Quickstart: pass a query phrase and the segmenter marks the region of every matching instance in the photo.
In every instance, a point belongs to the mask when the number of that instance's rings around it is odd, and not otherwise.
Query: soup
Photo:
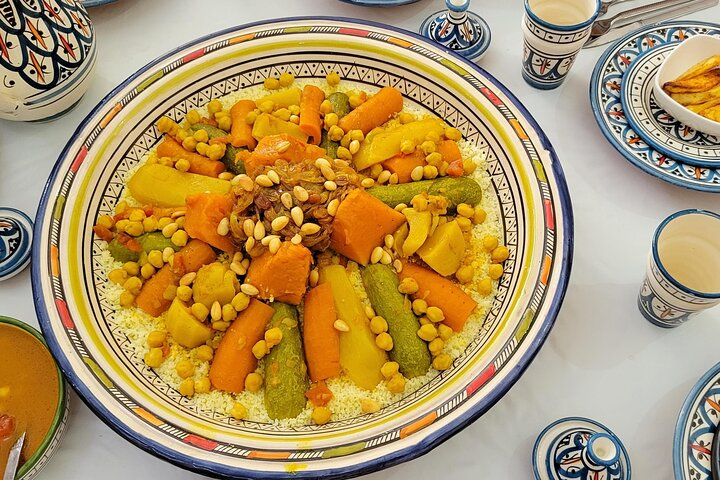
[[[39,449],[51,428],[59,404],[60,380],[56,364],[44,345],[28,332],[14,325],[0,323],[0,472],[4,472],[10,449],[22,432],[26,432],[25,442],[21,452],[20,465],[30,459]]]

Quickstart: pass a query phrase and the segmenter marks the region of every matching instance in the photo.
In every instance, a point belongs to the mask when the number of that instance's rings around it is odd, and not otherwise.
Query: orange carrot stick
[[[338,125],[346,132],[357,129],[362,130],[365,135],[373,129],[382,125],[396,113],[401,112],[403,105],[403,101],[401,93],[396,89],[392,87],[384,87],[365,102],[340,119]]]
[[[418,166],[422,166],[426,165],[425,156],[424,152],[420,149],[416,149],[412,154],[403,154],[401,153],[389,159],[382,162],[383,167],[392,173],[397,173],[399,183],[407,183],[411,181],[411,173],[414,168]]]
[[[212,248],[206,243],[200,240],[192,240],[178,252],[174,256],[172,269],[174,274],[179,278],[190,272],[196,272],[203,266],[215,261],[217,256]]]
[[[306,85],[303,89],[300,103],[299,126],[301,130],[309,135],[308,142],[318,146],[321,140],[322,126],[322,121],[320,117],[320,105],[325,98],[325,94],[320,88],[310,85]]]
[[[252,126],[246,122],[246,118],[247,114],[256,108],[255,102],[251,100],[240,100],[231,107],[230,112],[232,123],[230,135],[230,142],[233,147],[246,147],[251,150],[255,148],[257,142],[252,136]]]
[[[461,331],[467,319],[477,304],[473,299],[451,281],[430,270],[406,261],[402,261],[402,269],[398,274],[401,280],[409,277],[414,279],[419,287],[418,292],[414,294],[415,298],[423,298],[429,306],[435,306],[441,309],[445,316],[444,322],[456,332]]]
[[[340,372],[340,352],[339,333],[334,327],[334,323],[337,319],[332,288],[329,283],[323,283],[312,289],[304,297],[303,337],[305,354],[311,380],[315,382],[338,376]]]
[[[215,388],[229,392],[238,393],[244,390],[246,376],[257,368],[257,360],[252,351],[252,347],[263,338],[267,323],[272,317],[275,312],[273,308],[255,299],[251,299],[249,306],[239,314],[225,333],[215,353],[209,372],[210,381]]]
[[[157,148],[157,157],[184,158],[190,162],[189,172],[212,177],[216,177],[225,170],[224,164],[219,161],[214,161],[204,156],[194,152],[190,152],[184,149],[180,143],[170,137],[166,136],[164,141]]]

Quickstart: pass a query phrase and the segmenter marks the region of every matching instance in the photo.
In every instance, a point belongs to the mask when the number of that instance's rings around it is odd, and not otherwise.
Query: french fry
[[[717,122],[720,122],[720,105],[719,105],[712,107],[699,112],[699,114],[711,120],[713,120]]]
[[[669,93],[693,93],[704,92],[709,90],[720,84],[720,66],[717,66],[701,74],[682,80],[678,80],[667,82],[663,85],[663,89]]]
[[[720,98],[720,85],[719,85],[706,91],[694,93],[673,93],[669,95],[677,102],[685,106],[703,104],[718,98]]]
[[[720,97],[707,101],[702,103],[685,105],[687,108],[696,113],[700,113],[702,111],[712,107],[716,105],[720,105]]]
[[[720,65],[720,55],[715,55],[704,60],[698,63],[689,69],[679,77],[678,76],[677,80],[684,80],[703,73],[719,65]]]

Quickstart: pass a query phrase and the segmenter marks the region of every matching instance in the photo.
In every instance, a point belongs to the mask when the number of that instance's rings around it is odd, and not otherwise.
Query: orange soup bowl
[[[9,451],[21,434],[25,431],[25,439],[15,480],[28,480],[34,477],[46,463],[59,444],[66,425],[68,410],[68,400],[64,379],[42,336],[35,328],[12,318],[0,316],[0,381],[0,472],[4,472]]]

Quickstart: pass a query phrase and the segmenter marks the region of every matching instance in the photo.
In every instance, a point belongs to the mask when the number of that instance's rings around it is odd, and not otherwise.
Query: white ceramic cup
[[[80,0],[0,0],[0,118],[21,121],[49,120],[66,112],[76,104],[87,90],[94,68],[96,57],[96,46],[93,27]]]
[[[641,312],[651,323],[666,328],[677,327],[698,313],[720,303],[720,214],[703,210],[690,209],[677,212],[666,218],[658,227],[654,235],[645,278],[642,285],[638,299],[638,305]]]
[[[565,79],[578,53],[589,37],[592,25],[599,12],[600,0],[524,0],[525,10],[522,22],[524,45],[522,69],[523,77],[533,88],[550,89],[558,87]]]

